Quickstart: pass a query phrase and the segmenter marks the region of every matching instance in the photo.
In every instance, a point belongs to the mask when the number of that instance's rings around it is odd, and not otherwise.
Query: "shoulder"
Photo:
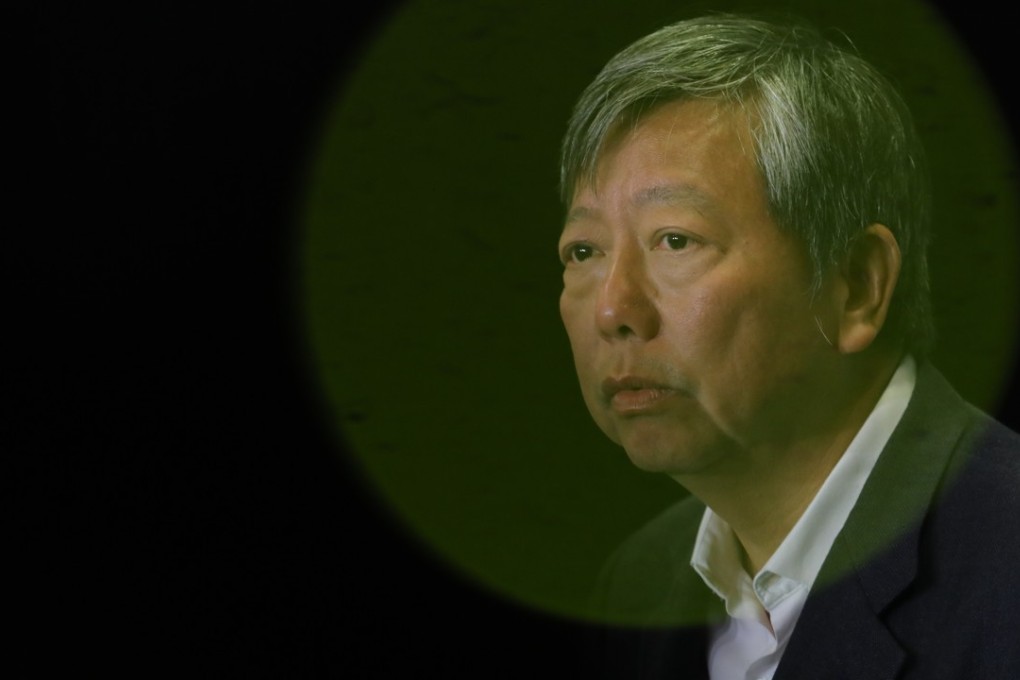
[[[919,666],[929,670],[959,668],[954,677],[1009,678],[1020,666],[1020,648],[1016,644],[1016,632],[1020,627],[1020,545],[1020,435],[973,408],[968,429],[956,443],[950,465],[946,470],[930,510],[921,527],[916,576],[908,595],[892,605],[886,616],[905,647],[916,654]]]
[[[885,501],[885,508],[904,508],[903,499],[915,494],[919,502],[927,495],[928,516],[924,521],[925,532],[933,541],[930,554],[945,563],[956,559],[962,570],[992,569],[1006,558],[1020,560],[1020,435],[963,399],[931,364],[921,364],[914,396],[889,446],[890,454],[876,466],[876,488],[884,492],[876,499]],[[933,492],[923,492],[930,483]]]
[[[610,562],[619,571],[643,571],[650,568],[667,569],[685,564],[689,561],[699,526],[705,511],[705,506],[693,496],[689,496],[667,508],[634,533],[616,550]]]
[[[933,528],[952,534],[965,544],[975,544],[985,547],[979,554],[1000,563],[1006,558],[1020,561],[1020,435],[983,413],[972,407],[971,424],[955,448],[951,462],[940,485],[938,502],[933,507]],[[1006,568],[1012,574],[1015,563]],[[1020,574],[1017,578],[1020,587]]]
[[[706,507],[691,495],[664,510],[625,540],[608,560],[600,575],[596,606],[607,621],[622,623],[655,624],[688,624],[704,622],[705,596],[707,589],[690,566],[690,560],[696,535]]]
[[[857,504],[866,508],[866,516],[875,521],[884,513],[894,513],[906,521],[923,513],[925,508],[935,509],[948,505],[958,512],[966,507],[989,513],[1018,508],[1020,494],[1020,436],[962,398],[932,365],[923,361],[919,366],[915,390],[907,409],[875,467],[866,490]]]
[[[968,405],[972,415],[972,424],[962,440],[964,452],[967,456],[965,462],[974,469],[974,474],[984,475],[1015,482],[1020,471],[1020,435],[975,407]]]
[[[705,511],[705,505],[693,496],[688,495],[683,499],[671,505],[657,515],[629,537],[619,548],[618,554],[637,557],[649,551],[657,553],[686,552],[685,558],[689,558],[697,532]]]

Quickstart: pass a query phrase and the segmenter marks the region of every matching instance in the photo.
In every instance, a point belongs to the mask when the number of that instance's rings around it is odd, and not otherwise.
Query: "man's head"
[[[930,196],[923,152],[907,108],[891,84],[862,58],[829,42],[808,27],[779,25],[733,15],[718,15],[677,22],[639,40],[612,58],[579,99],[562,145],[561,196],[568,209],[578,188],[593,183],[599,158],[614,132],[633,126],[657,107],[675,100],[707,99],[743,111],[751,124],[754,157],[763,178],[771,215],[780,227],[798,236],[807,248],[813,267],[812,291],[817,292],[825,269],[840,261],[862,229],[873,223],[885,224],[894,233],[903,257],[903,266],[886,329],[916,355],[925,355],[933,341],[926,255],[928,241]]]
[[[922,354],[931,337],[926,265],[928,198],[921,151],[905,107],[890,85],[860,58],[834,47],[807,29],[782,27],[738,17],[718,16],[677,23],[644,38],[614,57],[581,97],[570,123],[563,147],[562,186],[568,213],[559,248],[565,267],[561,312],[570,338],[586,403],[600,427],[642,467],[683,474],[709,465],[727,450],[782,446],[785,440],[810,441],[849,405],[847,391],[865,384],[856,376],[879,345],[889,355],[903,348]]]

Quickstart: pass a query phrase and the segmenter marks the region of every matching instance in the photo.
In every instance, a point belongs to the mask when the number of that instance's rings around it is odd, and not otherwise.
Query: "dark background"
[[[405,536],[373,501],[341,457],[310,374],[294,301],[295,214],[317,128],[340,75],[351,68],[387,10],[320,8],[278,10],[221,6],[195,11],[164,2],[119,11],[52,2],[40,11],[35,57],[45,68],[43,132],[34,161],[43,189],[28,221],[16,226],[28,244],[11,253],[18,337],[27,341],[12,364],[31,379],[11,387],[18,399],[10,414],[23,460],[31,462],[18,524],[28,529],[16,563],[25,565],[19,663],[22,677],[43,677],[56,666],[90,674],[156,676],[184,671],[193,676],[394,678],[426,673],[448,678],[521,677],[543,667],[549,676],[576,677],[584,639],[581,626],[520,609],[469,586]],[[1006,77],[1007,21],[995,21],[991,3],[943,6],[997,89],[1015,134],[1018,116]],[[997,415],[1018,430],[1018,392],[1015,379]]]

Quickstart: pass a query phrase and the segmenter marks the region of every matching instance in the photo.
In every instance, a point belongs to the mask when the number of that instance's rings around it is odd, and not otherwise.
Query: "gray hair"
[[[894,233],[902,254],[902,268],[885,327],[913,352],[924,356],[934,339],[926,254],[929,239],[930,191],[923,151],[907,107],[890,82],[853,51],[839,47],[802,24],[781,25],[729,13],[679,21],[640,39],[613,57],[583,93],[574,110],[562,146],[561,197],[568,207],[579,186],[594,186],[598,160],[610,136],[622,126],[633,126],[659,105],[685,99],[708,99],[743,108],[751,124],[757,162],[764,179],[770,213],[778,225],[802,239],[813,265],[812,295],[818,294],[825,271],[842,260],[865,227],[876,222],[884,224]]]

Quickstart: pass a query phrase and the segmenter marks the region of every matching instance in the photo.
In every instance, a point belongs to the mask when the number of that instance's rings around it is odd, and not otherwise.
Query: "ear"
[[[840,273],[840,314],[837,347],[841,353],[848,354],[860,352],[872,345],[885,322],[901,268],[901,254],[897,240],[889,228],[882,224],[876,223],[867,227],[857,238],[843,261]]]

